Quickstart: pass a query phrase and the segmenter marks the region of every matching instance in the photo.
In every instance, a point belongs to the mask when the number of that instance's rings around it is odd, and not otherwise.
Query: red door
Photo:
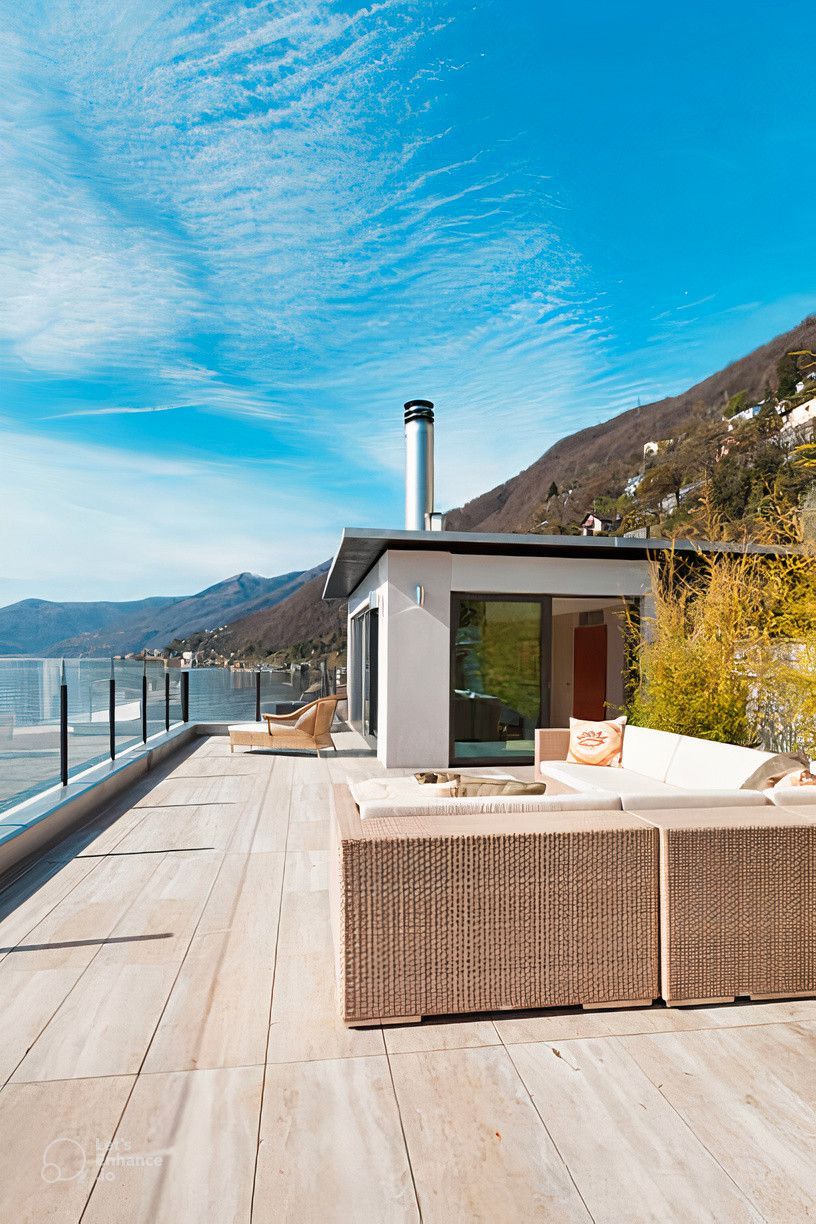
[[[607,632],[607,625],[595,625],[574,628],[573,674],[573,717],[597,721],[606,718]]]

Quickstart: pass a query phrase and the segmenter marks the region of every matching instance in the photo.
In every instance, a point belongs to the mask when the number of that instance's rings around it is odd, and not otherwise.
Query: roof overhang
[[[677,553],[693,554],[721,552],[734,554],[749,553],[777,555],[786,550],[769,546],[719,542],[638,538],[607,536],[559,536],[437,531],[415,531],[372,529],[345,529],[328,574],[323,595],[323,599],[348,598],[387,551],[407,551],[496,556],[562,557],[645,561],[662,552],[673,550]]]

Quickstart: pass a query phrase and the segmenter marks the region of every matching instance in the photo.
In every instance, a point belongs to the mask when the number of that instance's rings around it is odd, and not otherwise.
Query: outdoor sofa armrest
[[[535,729],[535,775],[538,779],[540,772],[541,761],[561,761],[566,760],[569,744],[569,729],[563,728]]]

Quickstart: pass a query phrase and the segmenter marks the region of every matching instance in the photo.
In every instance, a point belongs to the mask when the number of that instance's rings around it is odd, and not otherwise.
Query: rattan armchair
[[[288,714],[281,715],[263,714],[264,723],[245,724],[230,726],[229,731],[231,752],[236,745],[271,750],[294,750],[301,749],[315,751],[319,757],[321,749],[336,748],[330,732],[339,699],[337,695],[321,698]]]

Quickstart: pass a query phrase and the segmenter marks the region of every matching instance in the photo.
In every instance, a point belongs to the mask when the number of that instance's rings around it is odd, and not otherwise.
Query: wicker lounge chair
[[[341,1016],[348,1026],[416,1022],[424,1016],[557,1006],[612,1007],[647,1005],[658,996],[658,834],[655,828],[620,811],[380,817],[362,820],[347,786],[332,787],[331,903]]]
[[[269,750],[300,749],[315,751],[319,757],[321,749],[336,748],[330,732],[339,699],[338,695],[319,699],[289,714],[281,715],[263,714],[264,722],[230,725],[229,730],[231,752],[236,745]]]

